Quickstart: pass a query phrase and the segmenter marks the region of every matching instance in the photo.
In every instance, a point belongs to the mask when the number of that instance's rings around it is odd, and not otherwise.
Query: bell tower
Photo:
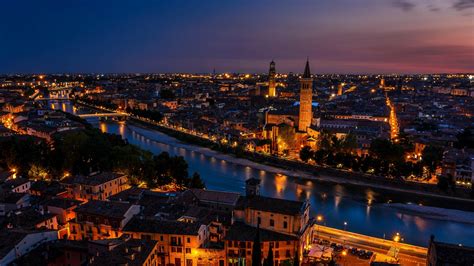
[[[306,132],[307,128],[311,126],[312,116],[312,88],[313,80],[311,76],[309,64],[309,60],[307,60],[305,68],[304,73],[300,80],[300,98],[299,117],[298,130],[302,132]]]
[[[269,72],[268,89],[268,96],[271,97],[276,97],[276,75],[275,62],[272,60],[270,64]]]

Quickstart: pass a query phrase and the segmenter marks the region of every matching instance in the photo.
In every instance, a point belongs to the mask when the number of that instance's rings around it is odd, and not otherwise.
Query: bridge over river
[[[92,113],[88,114],[79,114],[78,116],[82,118],[102,117],[128,117],[129,115],[125,113]]]

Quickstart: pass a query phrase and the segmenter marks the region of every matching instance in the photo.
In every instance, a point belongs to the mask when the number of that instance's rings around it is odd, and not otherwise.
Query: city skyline
[[[56,2],[38,3],[31,1],[8,2],[5,6],[6,13],[0,19],[0,33],[8,38],[0,44],[0,73],[124,73],[128,72],[155,73],[185,72],[190,73],[210,73],[214,69],[218,72],[265,73],[271,60],[275,60],[277,73],[301,72],[305,58],[310,57],[313,74],[340,73],[354,74],[365,73],[474,73],[474,40],[471,36],[474,28],[473,22],[474,0],[431,1],[400,0],[382,1],[366,0],[358,1],[326,1],[260,1],[256,3],[249,1],[218,3],[211,1],[148,1],[137,3],[121,1],[95,3],[89,0],[79,4]]]

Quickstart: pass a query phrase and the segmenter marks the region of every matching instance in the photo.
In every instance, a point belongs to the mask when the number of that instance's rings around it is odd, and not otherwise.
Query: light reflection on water
[[[305,181],[285,176],[277,175],[265,171],[239,165],[199,153],[155,141],[158,140],[167,142],[168,137],[160,132],[113,122],[99,123],[97,119],[91,119],[90,122],[105,132],[119,134],[133,144],[156,153],[165,151],[173,155],[183,156],[189,164],[189,172],[198,172],[204,180],[208,189],[245,193],[244,183],[247,178],[258,177],[262,180],[261,185],[261,195],[296,200],[309,200],[312,207],[312,213],[322,214],[327,225],[337,228],[344,229],[343,221],[348,221],[347,230],[379,237],[390,237],[398,231],[402,234],[406,242],[418,245],[427,245],[430,235],[434,233],[438,240],[474,246],[474,226],[468,224],[430,219],[407,213],[403,213],[397,209],[380,204],[389,201],[400,202],[414,201],[419,204],[420,199],[411,199],[406,195],[385,192],[381,193],[373,190],[344,185],[336,185],[310,181]],[[429,205],[427,200],[423,198],[423,205]]]

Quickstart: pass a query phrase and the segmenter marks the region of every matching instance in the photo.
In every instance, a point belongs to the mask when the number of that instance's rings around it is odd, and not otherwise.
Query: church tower
[[[271,97],[276,97],[276,75],[275,62],[272,60],[270,64],[269,74],[268,87],[268,96]]]
[[[310,127],[312,119],[312,86],[313,80],[311,77],[310,69],[309,65],[309,61],[307,60],[303,76],[300,80],[300,102],[298,130],[302,132],[306,132],[308,127]]]

